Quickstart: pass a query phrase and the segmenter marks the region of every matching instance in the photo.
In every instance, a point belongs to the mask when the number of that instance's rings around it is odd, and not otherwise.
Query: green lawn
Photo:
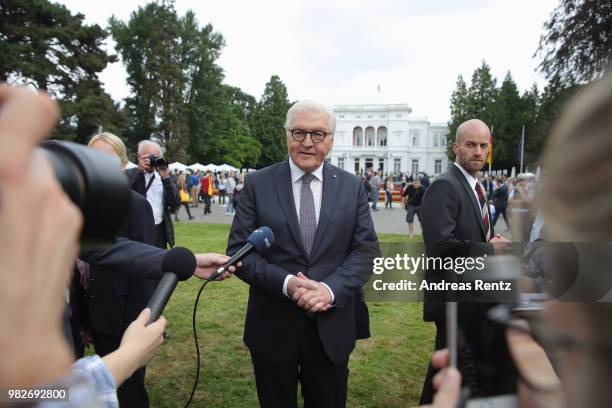
[[[356,350],[351,354],[348,407],[403,407],[416,405],[433,343],[434,332],[433,325],[422,322],[422,303],[369,303],[372,337],[358,342]],[[257,397],[249,353],[241,340],[248,293],[248,286],[235,277],[208,285],[201,298],[197,318],[202,360],[199,385],[191,406],[200,407],[257,407]],[[147,371],[147,386],[153,407],[182,407],[188,398],[195,376],[195,348],[192,335],[192,312],[196,294],[203,281],[193,278],[179,284],[164,312],[171,337],[162,347],[160,352],[149,365]],[[185,246],[196,252],[224,252],[230,225],[187,223],[176,223],[177,245]],[[393,234],[379,234],[380,241],[407,241],[406,236]]]

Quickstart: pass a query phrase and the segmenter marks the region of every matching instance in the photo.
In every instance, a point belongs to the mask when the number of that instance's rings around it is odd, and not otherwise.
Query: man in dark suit
[[[367,334],[367,310],[360,291],[372,274],[372,258],[380,252],[368,206],[367,194],[360,178],[323,161],[332,147],[335,119],[332,111],[316,102],[300,100],[289,109],[285,122],[289,159],[247,175],[229,237],[227,253],[231,255],[244,245],[250,233],[262,225],[270,226],[275,235],[274,245],[262,254],[251,254],[243,260],[244,266],[235,274],[250,285],[244,340],[251,353],[260,407],[297,407],[297,385],[299,380],[306,407],[345,407],[346,401],[349,356],[355,345],[355,340]]]
[[[499,235],[495,235],[490,221],[484,188],[478,181],[478,173],[484,165],[489,147],[490,132],[486,124],[474,118],[465,122],[458,127],[453,148],[456,158],[455,164],[431,184],[424,197],[421,210],[423,234],[428,257],[472,257],[495,253],[496,249],[503,250],[507,241]],[[460,367],[466,384],[471,386],[473,394],[487,396],[513,391],[516,383],[515,371],[508,352],[503,329],[486,320],[486,313],[491,303],[458,302],[458,314]],[[431,298],[426,295],[424,310],[424,321],[434,321],[437,330],[435,344],[436,350],[446,347],[445,304],[438,298]],[[421,404],[431,403],[433,395],[432,380],[435,370],[430,365],[421,397]],[[462,280],[463,276],[438,270],[427,270],[426,275],[427,282],[450,278]]]
[[[508,230],[510,229],[510,221],[507,215],[508,199],[509,195],[508,188],[507,184],[503,183],[502,178],[497,176],[496,183],[497,187],[494,191],[492,195],[492,201],[495,208],[495,213],[493,217],[492,225],[495,226],[498,218],[502,214]]]
[[[144,140],[138,143],[138,167],[126,170],[127,175],[132,189],[145,197],[152,207],[155,224],[155,245],[163,249],[175,246],[174,231],[171,214],[181,205],[177,187],[170,176],[170,171],[167,166],[152,167],[150,157],[154,156],[161,158],[163,154],[161,146],[157,142],[150,140]]]

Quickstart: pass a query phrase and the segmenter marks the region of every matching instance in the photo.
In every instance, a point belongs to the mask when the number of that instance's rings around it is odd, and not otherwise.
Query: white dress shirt
[[[480,203],[478,195],[476,191],[476,186],[478,182],[478,180],[472,176],[464,169],[457,163],[452,163],[459,168],[464,176],[468,182],[471,188],[472,193],[476,199],[476,203]],[[481,215],[482,217],[483,215],[483,210],[481,206],[479,204]]]
[[[316,222],[318,226],[322,200],[323,178],[323,163],[311,173],[314,177],[311,182],[310,186],[313,196],[315,211]],[[306,173],[301,169],[292,161],[291,157],[289,157],[289,163],[291,174],[292,189],[294,202],[299,223],[300,205],[302,182],[301,177]],[[295,275],[288,274],[284,281],[283,290],[283,295],[288,296],[287,289],[289,279]],[[334,294],[330,287],[324,283],[322,283],[329,291],[331,295],[331,303],[334,303]]]
[[[158,225],[163,221],[163,197],[164,193],[161,178],[157,172],[151,172],[153,173],[144,172],[145,183],[145,187],[147,186],[151,178],[154,177],[154,180],[146,193],[146,197],[152,208],[155,224]]]

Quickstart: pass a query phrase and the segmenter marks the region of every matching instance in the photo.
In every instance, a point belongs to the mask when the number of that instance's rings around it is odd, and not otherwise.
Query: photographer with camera
[[[168,246],[173,247],[175,243],[174,236],[174,231],[171,214],[177,210],[181,203],[179,197],[177,186],[171,178],[168,163],[163,157],[162,147],[156,142],[151,140],[144,140],[138,143],[137,157],[139,166],[125,171],[132,189],[146,198],[152,207],[155,224],[155,245],[165,250]]]

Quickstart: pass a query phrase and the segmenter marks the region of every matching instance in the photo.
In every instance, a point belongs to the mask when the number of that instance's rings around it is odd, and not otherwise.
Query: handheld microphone
[[[251,233],[247,240],[247,243],[237,252],[222,266],[211,275],[207,280],[212,281],[228,270],[230,266],[234,265],[245,257],[254,249],[258,252],[262,252],[274,243],[274,235],[271,229],[266,226],[262,226]]]
[[[147,325],[157,320],[161,314],[169,298],[176,287],[179,280],[182,281],[189,279],[194,272],[197,264],[195,256],[189,249],[182,247],[174,247],[166,252],[162,260],[162,270],[164,273],[160,281],[147,306],[152,310]]]

